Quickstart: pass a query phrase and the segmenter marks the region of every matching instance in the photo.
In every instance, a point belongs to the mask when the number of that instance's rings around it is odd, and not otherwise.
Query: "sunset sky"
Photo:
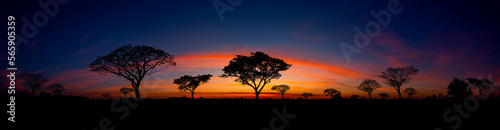
[[[88,71],[88,64],[97,58],[127,44],[146,45],[161,49],[175,56],[176,66],[161,66],[159,72],[147,77],[141,85],[141,97],[148,98],[189,97],[190,93],[177,91],[177,85],[173,84],[173,79],[186,75],[211,74],[215,76],[207,83],[200,86],[196,91],[195,97],[214,98],[238,98],[242,97],[255,98],[251,87],[234,82],[234,78],[220,78],[223,69],[235,55],[248,55],[252,52],[261,51],[271,56],[282,59],[293,66],[289,70],[282,72],[283,77],[274,80],[262,90],[261,98],[281,98],[278,93],[270,89],[273,85],[286,84],[292,88],[285,94],[285,98],[297,98],[304,92],[314,93],[313,98],[329,98],[321,93],[328,88],[334,88],[342,92],[343,98],[356,94],[367,97],[367,93],[356,89],[363,79],[374,79],[383,86],[373,92],[373,98],[379,98],[378,93],[385,92],[389,93],[391,99],[397,97],[397,92],[377,76],[390,67],[394,67],[411,65],[420,70],[410,83],[402,85],[402,90],[408,87],[414,87],[419,93],[413,97],[423,98],[433,94],[446,93],[446,89],[453,76],[464,79],[482,77],[495,81],[495,91],[500,93],[500,46],[498,9],[490,3],[473,3],[469,2],[418,0],[401,1],[402,12],[391,16],[391,21],[387,27],[381,27],[381,32],[376,36],[371,38],[370,44],[351,56],[351,62],[347,62],[339,46],[342,41],[354,46],[353,39],[356,33],[352,28],[356,26],[364,29],[366,23],[376,21],[370,14],[371,10],[378,11],[387,9],[387,1],[339,1],[319,0],[315,1],[255,0],[244,0],[231,11],[223,13],[224,21],[220,20],[211,0],[197,1],[125,1],[117,3],[109,1],[90,0],[90,1],[71,1],[64,5],[59,5],[57,15],[48,19],[46,26],[38,27],[38,33],[28,43],[17,45],[16,61],[19,73],[26,72],[41,73],[49,79],[47,84],[60,83],[68,90],[63,94],[99,98],[102,93],[110,93],[114,99],[122,96],[118,89],[122,87],[130,87],[130,81],[112,74],[102,75]],[[15,15],[19,34],[24,23],[21,19],[25,15],[30,21],[34,13],[42,10],[35,1],[19,3],[8,1],[9,7],[2,3],[2,16]],[[3,69],[7,67],[6,52],[1,55]],[[18,80],[17,90],[29,89]],[[5,93],[7,87],[2,87],[0,92]],[[2,78],[3,83],[7,85],[6,78]],[[1,71],[6,74],[5,69]]]

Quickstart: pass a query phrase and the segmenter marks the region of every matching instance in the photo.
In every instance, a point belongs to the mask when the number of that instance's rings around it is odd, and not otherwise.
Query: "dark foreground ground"
[[[443,115],[447,109],[454,109],[452,104],[463,105],[463,102],[456,102],[448,100],[355,100],[351,99],[333,100],[251,100],[229,99],[197,99],[193,100],[187,99],[145,99],[140,102],[130,99],[130,106],[125,103],[99,100],[87,100],[75,98],[45,97],[32,98],[28,97],[17,97],[16,102],[16,123],[10,123],[2,127],[21,129],[42,129],[46,130],[61,129],[70,130],[99,129],[99,125],[112,125],[118,130],[124,129],[135,130],[198,130],[202,129],[211,130],[260,130],[264,128],[270,128],[270,122],[275,121],[274,125],[279,128],[288,121],[282,121],[272,109],[276,108],[278,115],[283,113],[285,105],[289,124],[283,126],[284,130],[359,129],[397,129],[404,130],[408,129],[429,130],[436,128],[450,129],[451,126],[457,124],[456,119],[462,120],[458,129],[498,129],[500,121],[500,99],[480,100],[477,110],[468,111],[462,107],[466,117],[470,113],[468,118],[461,117],[460,114],[452,113],[448,115],[451,122],[444,122]],[[124,116],[124,111],[129,110],[129,115]],[[293,114],[297,116],[292,119]]]

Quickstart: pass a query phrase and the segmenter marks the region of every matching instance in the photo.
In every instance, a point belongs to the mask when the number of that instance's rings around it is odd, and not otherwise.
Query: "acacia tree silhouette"
[[[52,91],[54,94],[54,96],[61,96],[62,94],[62,92],[66,91],[64,87],[59,83],[54,83],[48,86],[48,90]]]
[[[417,74],[418,70],[412,66],[407,66],[403,67],[393,68],[392,67],[387,69],[384,73],[383,71],[381,76],[380,74],[379,77],[383,78],[385,81],[385,83],[394,88],[397,92],[400,100],[402,99],[401,96],[400,88],[403,84],[407,83],[412,79],[411,76],[413,76]]]
[[[119,89],[120,92],[124,94],[124,98],[126,98],[126,94],[127,94],[135,90],[132,88],[123,87]]]
[[[306,99],[310,96],[314,96],[313,95],[312,93],[305,92],[301,95]]]
[[[273,90],[278,91],[281,95],[283,100],[285,98],[283,97],[285,92],[289,90],[290,88],[288,85],[284,84],[281,85],[276,85],[271,88],[271,90]]]
[[[417,94],[418,92],[412,87],[408,87],[410,88],[406,88],[403,92],[407,94],[408,94],[410,100],[411,98],[411,96]]]
[[[25,73],[21,73],[19,76],[28,87],[31,88],[31,96],[33,96],[36,91],[43,87],[44,87],[44,85],[48,80],[41,74]]]
[[[386,93],[385,92],[377,94],[383,98],[381,99],[385,99],[385,98],[390,96]]]
[[[371,99],[371,95],[374,90],[381,87],[381,85],[376,81],[372,79],[365,79],[357,88],[357,89],[367,92],[369,96],[369,99]]]
[[[268,55],[262,52],[256,51],[258,52],[253,53],[249,56],[245,56],[239,55],[231,60],[228,65],[223,68],[224,73],[219,77],[234,77],[238,79],[234,80],[244,85],[249,85],[254,89],[257,101],[259,98],[259,94],[265,86],[265,85],[270,83],[272,79],[279,79],[281,76],[280,71],[284,71],[290,69],[291,65],[282,60]]]
[[[135,92],[137,100],[141,98],[139,91],[140,84],[144,77],[152,74],[159,71],[159,70],[154,69],[158,66],[165,64],[169,66],[175,66],[176,64],[173,60],[175,56],[161,50],[153,47],[141,45],[131,46],[133,45],[129,44],[113,51],[105,56],[98,57],[96,60],[89,64],[89,70],[95,72],[99,74],[103,74],[111,73],[124,78],[130,81]]]
[[[453,79],[449,84],[447,88],[449,90],[447,91],[448,95],[451,95],[453,99],[458,100],[463,100],[465,97],[473,95],[472,94],[471,88],[470,88],[468,83],[461,79],[453,77]],[[441,93],[440,96],[438,97],[441,97]]]
[[[103,97],[105,97],[105,101],[106,99],[107,101],[109,96],[110,98],[110,94],[106,93],[101,95]]]
[[[494,84],[493,82],[488,80],[489,79],[481,79],[471,78],[467,78],[468,81],[472,84],[473,84],[479,88],[479,92],[480,94],[478,95],[482,96],[483,95],[482,91],[485,90],[491,89],[490,88],[490,86]]]
[[[333,98],[334,100],[334,96],[338,94],[339,95],[340,95],[340,91],[337,90],[333,88],[328,88],[330,89],[326,89],[325,88],[324,93],[326,96],[330,96],[332,100]]]
[[[357,99],[361,96],[360,95],[354,94],[349,97],[352,99]]]
[[[182,92],[185,91],[190,91],[191,93],[191,99],[194,99],[194,92],[197,87],[204,83],[207,83],[210,79],[213,76],[209,74],[205,74],[205,75],[192,76],[188,75],[181,76],[180,78],[174,80],[174,83],[179,85],[178,89]]]

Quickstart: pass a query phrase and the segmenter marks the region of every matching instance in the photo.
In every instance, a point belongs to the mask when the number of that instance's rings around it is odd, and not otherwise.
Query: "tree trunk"
[[[124,92],[124,98],[126,98],[126,94]]]
[[[282,95],[282,101],[284,98],[284,96],[283,98],[284,94],[283,92]]]
[[[191,91],[191,99],[194,99],[194,91]]]
[[[136,95],[136,99],[141,99],[141,97],[139,91],[139,87],[142,79],[141,77],[138,81],[137,79],[137,84],[136,82],[135,85],[133,81],[130,82],[132,82],[132,86],[134,90]]]
[[[368,93],[369,97],[370,101],[371,99],[371,93]]]
[[[133,87],[135,92],[136,98],[136,99],[140,99],[141,97],[140,98],[139,88],[137,87]]]
[[[411,99],[411,95],[409,95],[409,99]]]
[[[256,100],[259,100],[259,93],[258,92],[254,93],[256,94]]]
[[[397,91],[399,96],[399,100],[403,99],[402,98],[400,91],[399,90]]]
[[[33,96],[35,92],[34,88],[33,90],[32,88],[31,96]]]

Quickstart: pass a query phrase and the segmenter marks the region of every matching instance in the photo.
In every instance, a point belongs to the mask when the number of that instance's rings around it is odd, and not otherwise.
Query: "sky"
[[[59,1],[56,6],[48,4],[48,12],[35,1],[20,1],[9,0],[1,2],[2,10],[2,17],[12,16],[16,18],[16,34],[25,37],[30,41],[21,41],[17,37],[16,52],[16,61],[17,73],[26,72],[43,74],[49,80],[46,84],[61,83],[66,89],[65,95],[86,96],[96,100],[102,93],[109,93],[116,99],[123,95],[117,90],[122,87],[130,87],[130,81],[112,74],[102,75],[88,71],[88,65],[99,56],[103,56],[116,49],[127,44],[152,46],[174,55],[177,66],[159,66],[159,72],[146,77],[140,88],[142,98],[162,98],[190,96],[190,92],[180,92],[172,80],[186,75],[214,74],[210,81],[196,89],[195,97],[214,98],[254,98],[254,92],[252,88],[236,82],[234,78],[221,78],[222,70],[236,55],[249,55],[253,52],[261,51],[271,56],[282,59],[293,66],[282,73],[282,77],[274,80],[262,90],[261,98],[281,98],[278,93],[269,89],[274,85],[287,84],[292,88],[285,94],[285,98],[297,98],[304,92],[313,93],[315,99],[330,98],[322,94],[325,89],[334,88],[342,92],[343,98],[355,94],[368,97],[366,93],[355,88],[365,79],[374,79],[383,86],[373,92],[373,97],[378,98],[378,93],[385,92],[395,99],[398,93],[377,76],[388,68],[413,65],[419,71],[408,84],[403,84],[402,89],[413,87],[419,92],[412,97],[423,98],[433,94],[446,93],[446,88],[453,77],[462,78],[486,78],[496,82],[493,91],[500,92],[499,27],[500,19],[494,4],[485,2],[461,1],[404,0],[398,1],[357,1],[298,0],[294,1],[276,0],[243,0],[232,5],[224,0],[206,0],[186,1],[182,0],[160,1],[122,1],[118,2],[94,0],[84,1]],[[366,25],[376,23],[380,28],[369,27],[369,31],[380,30],[375,35],[369,36],[370,42],[362,46],[356,45],[354,39],[359,37],[354,28],[359,28],[366,34]],[[389,22],[384,27],[370,12],[388,11],[395,2],[399,2],[400,13],[391,13]],[[348,61],[341,45],[343,42],[352,47],[359,49],[359,53],[353,53]],[[213,3],[219,1],[232,10],[221,14],[222,20]],[[2,68],[7,68],[7,52],[3,50],[1,56]],[[17,80],[16,90],[28,89],[21,80]],[[31,23],[36,28],[36,32],[23,28]],[[1,81],[7,86],[7,79],[2,77]],[[6,93],[6,87],[1,87],[1,92]],[[6,70],[2,69],[2,74],[7,74]],[[57,1],[49,0],[49,4]]]

